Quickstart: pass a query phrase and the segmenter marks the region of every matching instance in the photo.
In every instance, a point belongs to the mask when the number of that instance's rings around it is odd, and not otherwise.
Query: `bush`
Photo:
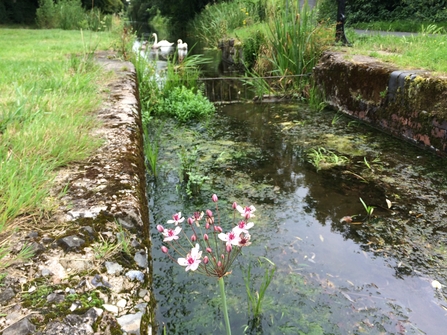
[[[171,90],[166,92],[164,97],[159,102],[154,111],[157,115],[165,115],[173,117],[183,122],[197,118],[209,116],[215,112],[215,106],[199,91],[196,93],[184,86],[180,87],[176,87]]]

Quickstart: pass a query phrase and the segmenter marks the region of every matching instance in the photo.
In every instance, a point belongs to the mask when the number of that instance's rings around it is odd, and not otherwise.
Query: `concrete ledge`
[[[349,56],[342,52],[326,52],[313,72],[316,83],[321,89],[329,105],[353,117],[394,135],[402,139],[407,140],[443,155],[447,155],[447,78],[433,75],[425,71],[401,70],[392,65],[380,62],[373,58],[365,56]]]

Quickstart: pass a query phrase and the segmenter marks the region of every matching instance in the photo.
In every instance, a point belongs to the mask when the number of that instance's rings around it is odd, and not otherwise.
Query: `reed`
[[[250,319],[249,326],[251,330],[255,330],[260,327],[262,311],[262,303],[265,297],[265,294],[274,276],[276,269],[275,264],[270,260],[264,257],[260,257],[258,260],[259,267],[264,267],[264,273],[259,290],[253,290],[253,280],[251,270],[251,263],[249,263],[246,276],[244,277],[244,281],[246,289],[247,294],[248,314],[250,315]]]
[[[281,9],[276,12],[270,23],[270,41],[273,51],[270,59],[273,65],[273,69],[272,74],[281,76],[294,75],[302,75],[311,74],[313,68],[317,63],[324,50],[328,48],[333,39],[327,27],[317,23],[315,9],[310,9],[306,0],[300,9],[299,2],[284,0],[281,5]],[[283,79],[283,89],[288,89],[287,85],[299,90],[309,83],[307,77],[297,76],[288,81]]]

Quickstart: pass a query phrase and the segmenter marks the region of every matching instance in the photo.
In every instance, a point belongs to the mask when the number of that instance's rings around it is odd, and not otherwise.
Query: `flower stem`
[[[220,292],[223,310],[225,322],[226,329],[226,333],[227,335],[231,335],[231,331],[228,313],[226,298],[225,289],[224,279],[223,277],[219,277],[218,282],[219,282]]]

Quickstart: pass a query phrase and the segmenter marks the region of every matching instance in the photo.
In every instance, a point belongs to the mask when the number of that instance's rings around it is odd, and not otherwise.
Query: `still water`
[[[312,112],[304,104],[235,104],[218,108],[215,118],[182,126],[169,120],[154,125],[153,133],[159,133],[159,175],[148,182],[148,196],[150,200],[153,268],[153,289],[156,301],[156,318],[159,334],[188,334],[225,334],[216,279],[185,271],[160,251],[162,237],[156,228],[157,224],[165,225],[174,213],[181,211],[186,218],[194,212],[214,208],[210,198],[214,192],[218,195],[222,218],[228,218],[232,202],[256,207],[255,227],[251,228],[252,245],[246,247],[235,263],[231,274],[225,277],[232,332],[237,334],[445,334],[447,327],[447,302],[442,291],[431,287],[434,280],[446,285],[445,257],[447,236],[445,160],[336,114],[332,111]],[[259,290],[267,264],[261,257],[265,257],[277,266],[263,302],[260,322],[255,323],[247,308],[247,295],[244,280],[250,263],[252,268],[251,287]],[[196,172],[207,177],[198,195],[188,196],[180,177],[181,152],[195,157]],[[318,171],[308,161],[307,151],[320,146],[350,158],[348,166]],[[365,215],[365,210],[358,198],[375,207],[372,219],[359,224],[352,224],[341,221],[342,217],[358,214]],[[222,222],[223,228],[231,229],[232,221]],[[386,200],[392,201],[389,209]]]

